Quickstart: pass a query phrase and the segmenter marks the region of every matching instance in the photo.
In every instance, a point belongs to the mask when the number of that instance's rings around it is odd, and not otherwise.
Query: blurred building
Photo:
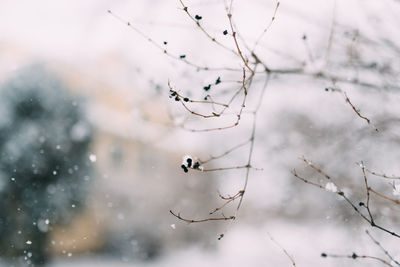
[[[107,54],[86,65],[70,65],[64,62],[47,62],[47,67],[59,75],[63,81],[79,95],[85,99],[88,117],[96,130],[89,157],[96,171],[91,178],[92,185],[85,209],[73,218],[72,223],[66,226],[52,225],[49,247],[54,255],[70,256],[79,254],[106,253],[126,261],[151,258],[194,242],[205,247],[211,246],[209,237],[218,235],[217,224],[212,224],[188,227],[169,213],[170,208],[190,218],[203,217],[216,207],[216,186],[208,173],[185,174],[180,167],[182,157],[188,151],[176,151],[180,140],[174,137],[173,126],[167,110],[157,94],[157,89],[144,95],[130,78],[129,65],[117,54]],[[3,42],[0,46],[0,53],[7,56],[7,60],[10,64],[0,66],[1,82],[26,64],[35,60],[20,47]],[[165,138],[174,140],[170,149],[166,149],[158,144]],[[85,72],[89,67],[91,72]]]

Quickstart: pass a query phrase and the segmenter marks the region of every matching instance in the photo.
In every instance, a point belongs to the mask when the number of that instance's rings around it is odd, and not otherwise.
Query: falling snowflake
[[[89,158],[91,162],[96,162],[97,158],[95,154],[91,154],[90,153]]]

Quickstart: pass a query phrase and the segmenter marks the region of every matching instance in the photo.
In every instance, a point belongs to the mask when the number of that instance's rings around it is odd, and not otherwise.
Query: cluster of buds
[[[182,162],[181,167],[184,171],[186,174],[188,171],[188,169],[193,169],[201,171],[203,171],[204,168],[203,167],[198,160],[193,160],[193,159],[190,155],[186,155],[185,157],[184,155]]]
[[[174,100],[176,101],[180,101],[181,97],[183,100],[183,101],[188,102],[189,100],[190,99],[186,97],[182,97],[175,91],[170,89],[170,93],[169,97],[172,98],[176,99]]]

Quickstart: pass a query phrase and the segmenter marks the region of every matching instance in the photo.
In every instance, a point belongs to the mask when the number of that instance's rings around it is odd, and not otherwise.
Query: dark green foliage
[[[17,265],[44,265],[48,259],[48,237],[53,225],[68,223],[72,214],[82,206],[87,191],[90,178],[90,162],[88,156],[88,148],[92,137],[92,130],[84,116],[81,102],[73,98],[70,94],[56,78],[40,66],[36,65],[23,70],[16,76],[1,86],[0,91],[0,246],[0,256],[13,261],[18,261]]]

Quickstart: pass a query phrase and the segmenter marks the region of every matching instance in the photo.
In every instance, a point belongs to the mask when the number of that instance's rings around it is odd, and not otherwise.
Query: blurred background
[[[265,79],[265,73],[256,74],[239,126],[222,131],[190,132],[180,126],[199,129],[229,124],[235,121],[235,109],[229,116],[208,120],[195,118],[169,96],[168,80],[182,95],[198,100],[211,95],[215,101],[227,102],[240,85],[242,74],[225,68],[241,69],[244,62],[208,39],[182,9],[180,1],[48,1],[21,1],[1,0],[0,25],[0,266],[188,266],[292,266],[290,260],[269,235],[291,254],[298,266],[381,266],[378,261],[321,258],[321,252],[349,255],[353,253],[385,257],[384,253],[364,234],[367,228],[394,257],[400,258],[399,239],[369,227],[339,196],[302,183],[291,174],[292,169],[323,184],[322,177],[309,170],[299,158],[305,156],[334,177],[340,187],[354,202],[365,201],[364,180],[358,162],[363,161],[369,169],[382,173],[399,175],[400,95],[400,38],[398,34],[400,2],[393,0],[281,1],[273,23],[261,40],[255,51],[271,69],[301,69],[297,74],[271,74],[258,116],[252,165],[263,170],[251,170],[248,187],[237,219],[233,222],[212,222],[188,224],[172,216],[168,210],[179,212],[186,218],[203,218],[223,203],[217,194],[233,195],[243,187],[245,169],[210,172],[183,171],[180,166],[185,154],[204,159],[212,155],[218,155],[247,140],[251,135],[252,117],[250,112],[257,102]],[[232,11],[236,29],[240,34],[239,43],[246,55],[245,43],[252,47],[273,17],[277,1],[234,1]],[[222,0],[187,0],[186,4],[192,13],[201,16],[201,25],[222,44],[234,49],[233,37],[222,33],[230,28]],[[398,231],[399,206],[373,197],[371,206],[376,219],[392,231]],[[246,165],[250,146],[244,146],[232,153],[208,164],[208,168]],[[393,181],[371,176],[369,181],[374,188],[391,197],[398,198]],[[342,95],[331,88],[341,88],[371,122],[373,127],[355,114]],[[178,57],[183,56],[190,62],[209,67],[208,72],[189,65]],[[237,202],[224,210],[224,215],[231,216]],[[193,106],[197,110],[209,112],[209,107]],[[222,232],[226,236],[221,240],[216,239]],[[178,58],[168,57],[163,50]],[[240,107],[240,100],[232,106]]]

